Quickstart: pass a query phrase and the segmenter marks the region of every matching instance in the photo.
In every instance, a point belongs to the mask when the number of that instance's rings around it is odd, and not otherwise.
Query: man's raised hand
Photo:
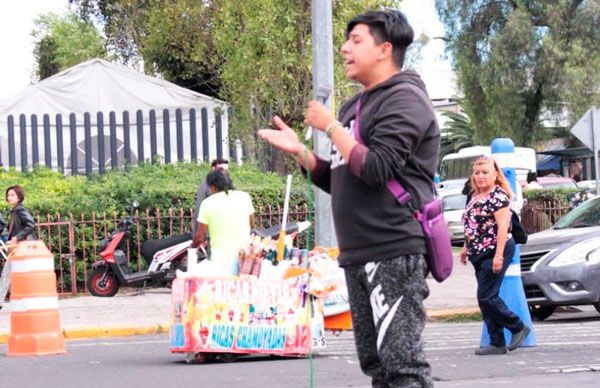
[[[300,142],[296,133],[277,116],[273,116],[273,122],[278,129],[271,129],[267,128],[258,130],[258,136],[282,151],[289,154],[296,155],[304,150],[304,145]]]

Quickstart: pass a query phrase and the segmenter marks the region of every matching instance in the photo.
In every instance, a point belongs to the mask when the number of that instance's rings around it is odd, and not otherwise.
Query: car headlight
[[[600,238],[592,238],[576,244],[568,248],[563,251],[549,262],[548,266],[553,267],[559,267],[579,263],[588,262],[591,264],[595,264],[600,263]]]

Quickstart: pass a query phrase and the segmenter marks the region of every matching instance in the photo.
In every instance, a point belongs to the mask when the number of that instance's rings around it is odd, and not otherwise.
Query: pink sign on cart
[[[307,295],[300,280],[288,280],[261,282],[254,276],[235,278],[191,278],[177,279],[173,282],[172,295],[172,317],[170,347],[172,352],[256,353],[298,355],[308,354],[310,349],[324,345],[322,309],[316,298]]]

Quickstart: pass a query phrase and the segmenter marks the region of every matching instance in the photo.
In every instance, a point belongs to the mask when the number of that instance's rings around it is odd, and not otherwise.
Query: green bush
[[[193,208],[195,194],[198,186],[204,179],[210,168],[209,164],[183,163],[179,164],[146,164],[108,173],[90,178],[79,176],[66,176],[45,168],[38,168],[30,172],[22,173],[13,170],[0,172],[0,187],[5,188],[15,184],[22,184],[26,194],[25,206],[35,215],[59,214],[66,216],[72,212],[76,217],[80,214],[90,215],[94,212],[120,212],[136,198],[140,203],[140,209]],[[259,212],[269,206],[283,206],[286,178],[275,174],[262,172],[254,165],[238,166],[231,164],[230,171],[235,188],[249,192],[252,197],[255,208]],[[301,205],[307,203],[308,191],[305,179],[296,173],[293,180],[290,206]],[[5,201],[1,201],[0,211],[8,212],[9,206]]]
[[[569,194],[581,191],[580,189],[568,189],[564,188],[562,189],[555,189],[533,190],[526,191],[522,194],[527,201],[539,202],[554,201],[558,201],[564,206],[568,205],[568,196]]]

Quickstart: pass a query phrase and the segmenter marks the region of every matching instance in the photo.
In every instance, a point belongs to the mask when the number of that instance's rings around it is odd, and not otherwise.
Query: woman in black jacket
[[[35,239],[35,235],[34,231],[35,225],[35,221],[30,213],[22,204],[25,198],[23,188],[19,185],[15,185],[8,188],[6,191],[5,199],[11,206],[8,230],[8,239],[12,245],[24,240],[31,240]]]

